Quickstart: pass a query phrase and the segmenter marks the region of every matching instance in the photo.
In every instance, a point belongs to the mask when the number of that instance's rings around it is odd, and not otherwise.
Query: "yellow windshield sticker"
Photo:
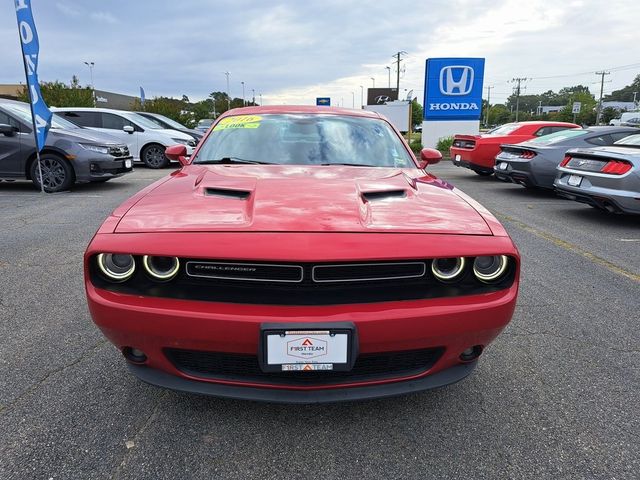
[[[251,115],[241,115],[235,116],[227,117],[221,120],[216,126],[213,130],[234,129],[252,129],[260,127],[261,116]]]

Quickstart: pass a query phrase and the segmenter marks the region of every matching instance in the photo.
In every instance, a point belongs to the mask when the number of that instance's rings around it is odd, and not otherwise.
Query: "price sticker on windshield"
[[[213,130],[238,129],[254,129],[259,127],[262,117],[255,115],[240,115],[238,116],[233,116],[227,117],[221,120],[216,126]]]

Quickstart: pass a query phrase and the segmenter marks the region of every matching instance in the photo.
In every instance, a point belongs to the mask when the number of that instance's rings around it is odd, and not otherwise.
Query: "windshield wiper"
[[[334,163],[323,163],[319,165],[324,166],[330,166],[334,165],[345,166],[349,166],[368,167],[372,167],[375,165],[356,163],[342,163],[336,162]]]
[[[272,163],[252,160],[247,160],[236,157],[223,157],[219,159],[197,161],[193,163],[200,164],[265,164],[267,165]]]

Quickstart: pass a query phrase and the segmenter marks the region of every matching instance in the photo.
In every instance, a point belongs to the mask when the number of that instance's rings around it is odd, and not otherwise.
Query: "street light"
[[[263,102],[262,98],[262,94],[260,92],[259,94],[260,102],[260,106],[262,106]]]
[[[245,82],[243,81],[239,82],[242,84],[242,93],[243,107],[246,106],[245,99]]]
[[[391,70],[390,66],[389,66],[384,67],[388,70],[388,88],[390,88],[390,74]]]
[[[227,99],[228,105],[228,109],[230,109],[230,94],[229,79],[230,73],[231,72],[227,71],[223,73],[226,75],[227,89],[227,94],[228,98]]]
[[[352,108],[355,109],[355,92],[352,91],[351,93],[352,95]]]
[[[95,107],[96,103],[95,88],[93,80],[93,72],[94,62],[89,62],[85,61],[84,64],[88,66],[90,70],[91,85],[92,91],[93,106]]]
[[[375,79],[374,77],[370,77],[370,80],[371,78],[373,84],[373,88],[375,88]]]
[[[363,92],[364,88],[363,85],[360,85],[361,91],[361,109],[362,109],[364,105],[363,100]]]

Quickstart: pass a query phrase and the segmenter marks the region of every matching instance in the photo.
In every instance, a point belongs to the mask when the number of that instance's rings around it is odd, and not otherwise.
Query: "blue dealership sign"
[[[479,120],[481,115],[484,70],[485,58],[431,58],[426,61],[424,110],[424,120]]]
[[[316,105],[319,106],[330,106],[331,103],[330,98],[331,97],[317,97],[316,100]]]

